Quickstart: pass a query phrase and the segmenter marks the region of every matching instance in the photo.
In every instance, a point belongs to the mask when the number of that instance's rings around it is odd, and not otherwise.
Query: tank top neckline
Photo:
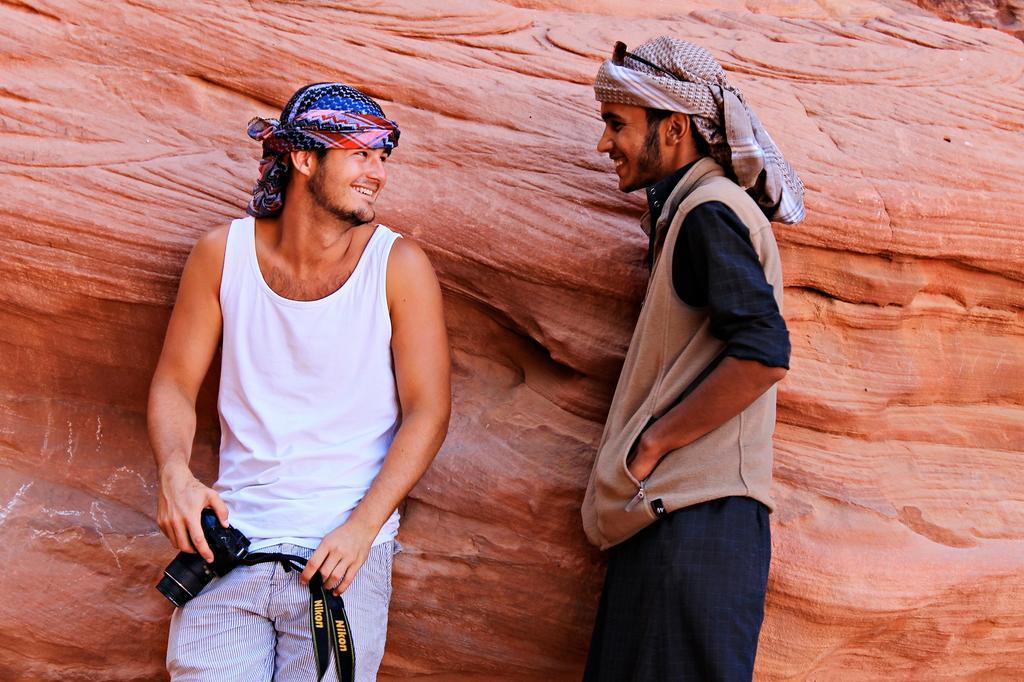
[[[251,265],[253,273],[261,289],[274,301],[286,306],[299,308],[314,307],[326,304],[340,297],[363,270],[365,262],[370,259],[370,250],[377,240],[382,231],[383,225],[377,223],[370,238],[367,242],[353,270],[344,283],[332,292],[321,298],[307,301],[292,299],[282,296],[272,289],[265,279],[259,265],[255,229],[255,219],[249,216],[248,221],[251,229],[246,230],[249,241],[247,258]]]

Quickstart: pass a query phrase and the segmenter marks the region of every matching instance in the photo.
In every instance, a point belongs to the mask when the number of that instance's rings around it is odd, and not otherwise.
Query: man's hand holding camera
[[[217,492],[201,483],[191,472],[186,465],[176,466],[169,463],[160,474],[160,490],[157,521],[161,530],[175,548],[181,551],[192,553],[198,551],[205,561],[210,562],[214,561],[214,556],[204,536],[200,521],[202,510],[207,507],[213,509],[222,527],[228,527],[228,509]]]
[[[321,574],[325,588],[337,595],[342,594],[351,584],[356,574],[367,558],[376,534],[375,530],[361,526],[353,517],[326,535],[308,561],[299,581],[306,586],[317,571]]]

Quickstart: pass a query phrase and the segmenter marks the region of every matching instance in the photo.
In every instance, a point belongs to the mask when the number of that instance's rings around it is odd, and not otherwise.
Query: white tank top
[[[386,268],[390,249],[399,235],[378,224],[350,278],[338,290],[317,301],[295,301],[276,294],[263,279],[256,256],[254,218],[233,220],[228,235],[220,293],[223,322],[223,347],[219,399],[221,437],[219,477],[214,487],[229,507],[229,522],[252,540],[251,551],[284,542],[315,549],[325,535],[347,519],[379,472],[398,425],[400,412],[391,353],[391,323],[386,296]],[[373,544],[394,539],[398,528],[397,510],[382,527]]]

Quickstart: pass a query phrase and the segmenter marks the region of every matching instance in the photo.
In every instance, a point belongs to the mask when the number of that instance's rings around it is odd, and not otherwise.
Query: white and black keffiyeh
[[[635,56],[659,68],[654,68],[626,53],[624,58],[605,61],[600,68],[594,85],[596,98],[600,102],[625,104],[690,114],[701,136],[707,141],[713,158],[750,194],[771,220],[792,224],[804,219],[804,186],[792,166],[786,161],[754,112],[747,106],[738,90],[728,84],[725,72],[715,58],[705,49],[683,40],[666,37],[660,37],[645,43],[634,51]]]

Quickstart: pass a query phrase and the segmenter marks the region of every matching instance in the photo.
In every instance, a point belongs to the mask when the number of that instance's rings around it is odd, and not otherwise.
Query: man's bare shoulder
[[[200,237],[194,246],[186,264],[182,277],[183,283],[192,282],[199,284],[215,293],[219,290],[223,270],[229,226],[222,226],[211,230]]]
[[[392,247],[387,267],[388,298],[389,302],[393,303],[400,298],[405,299],[417,289],[426,286],[437,286],[437,279],[432,265],[423,248],[412,239],[404,237],[396,240]]]
[[[391,255],[389,261],[389,267],[393,265],[400,269],[413,269],[426,267],[432,269],[430,262],[424,250],[419,244],[409,237],[404,237],[396,239],[391,251]]]
[[[394,241],[394,246],[391,247],[391,256],[388,260],[388,277],[392,272],[396,274],[413,276],[414,279],[428,273],[433,276],[434,270],[426,253],[420,245],[408,237],[404,237]]]
[[[192,250],[192,258],[198,260],[207,261],[205,260],[222,261],[225,253],[229,230],[229,226],[225,225],[213,229],[207,232],[198,239]]]

